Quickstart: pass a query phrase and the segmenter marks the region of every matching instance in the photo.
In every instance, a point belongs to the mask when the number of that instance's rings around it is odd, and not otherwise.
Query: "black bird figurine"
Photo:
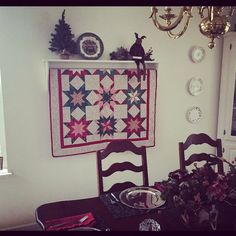
[[[142,40],[147,37],[145,36],[141,36],[143,37],[139,38],[138,33],[135,33],[136,40],[134,44],[131,46],[130,50],[130,54],[135,62],[137,66],[137,69],[138,79],[140,79],[140,66],[139,68],[140,62],[143,66],[143,79],[145,80],[146,71],[146,67],[144,59],[145,59],[145,51],[143,47],[142,46]]]

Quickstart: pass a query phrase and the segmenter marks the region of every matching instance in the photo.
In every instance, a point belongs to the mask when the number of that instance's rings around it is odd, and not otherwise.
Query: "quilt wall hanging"
[[[97,151],[105,148],[110,141],[120,139],[129,139],[138,146],[155,146],[155,117],[157,82],[157,73],[156,69],[147,69],[147,74],[146,79],[139,81],[137,76],[136,69],[99,69],[77,68],[49,68],[49,98],[52,154],[54,157],[74,155]]]

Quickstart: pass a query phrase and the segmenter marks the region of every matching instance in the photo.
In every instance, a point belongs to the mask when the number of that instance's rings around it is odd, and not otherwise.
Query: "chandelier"
[[[208,44],[208,47],[212,49],[215,45],[214,38],[219,38],[227,32],[230,28],[230,24],[229,17],[233,15],[235,7],[210,6],[198,6],[198,12],[201,18],[203,18],[199,25],[200,32],[211,40]],[[170,38],[176,39],[180,37],[184,34],[188,27],[190,20],[193,16],[192,14],[193,6],[185,6],[181,7],[178,15],[173,14],[171,7],[164,7],[164,14],[159,15],[159,9],[155,6],[151,8],[151,14],[150,18],[152,18],[154,24],[158,29],[162,31],[166,31]],[[174,33],[173,30],[183,21],[183,28],[178,33]],[[227,14],[223,12],[226,7],[227,9]],[[160,21],[164,22],[161,25]]]

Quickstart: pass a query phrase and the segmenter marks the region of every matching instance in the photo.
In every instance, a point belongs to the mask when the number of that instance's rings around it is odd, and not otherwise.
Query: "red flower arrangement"
[[[210,163],[206,163],[203,167],[197,167],[197,164],[194,164],[195,168],[191,172],[178,170],[170,173],[169,172],[168,179],[160,182],[156,182],[154,186],[161,192],[161,198],[170,200],[179,211],[185,224],[193,225],[199,228],[210,224],[211,227],[214,231],[217,227],[217,221],[219,212],[218,207],[218,203],[224,201],[231,205],[236,205],[236,165],[234,165],[235,159],[231,164],[223,158],[216,157],[229,164],[230,170],[226,175],[220,175],[213,170]]]

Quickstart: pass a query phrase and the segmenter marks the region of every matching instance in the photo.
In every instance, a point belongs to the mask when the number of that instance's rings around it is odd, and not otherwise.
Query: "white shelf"
[[[47,63],[49,68],[53,68],[53,66],[60,66],[61,68],[66,67],[64,68],[72,67],[76,66],[78,69],[78,65],[79,67],[88,68],[128,68],[133,69],[131,68],[136,68],[136,65],[134,61],[132,60],[123,60],[125,61],[117,60],[75,60],[71,59],[67,60],[59,59],[48,59],[43,61],[46,63]],[[148,69],[157,69],[158,63],[157,61],[145,61],[146,67]]]
[[[69,62],[86,63],[122,63],[120,64],[124,63],[125,64],[130,63],[134,63],[134,61],[132,60],[85,60],[69,59],[68,60],[62,59],[47,59],[43,61],[50,62]],[[159,62],[155,61],[145,61],[145,64],[156,64]]]

